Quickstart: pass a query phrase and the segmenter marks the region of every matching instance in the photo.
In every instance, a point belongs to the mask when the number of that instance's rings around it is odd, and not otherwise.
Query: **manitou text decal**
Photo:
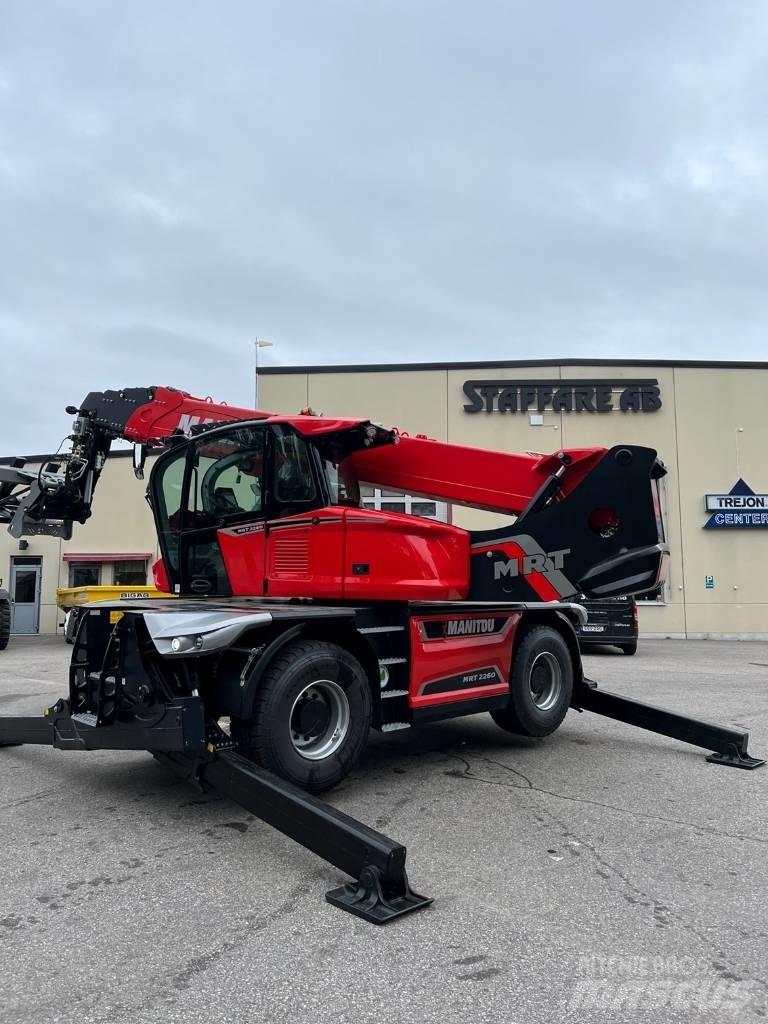
[[[482,619],[466,619],[448,620],[446,624],[446,636],[463,635],[471,635],[487,633],[492,633],[495,629],[495,619],[491,618],[486,618]]]
[[[564,412],[608,413],[617,409],[623,412],[639,412],[648,413],[658,411],[662,405],[661,394],[657,379],[618,379],[487,380],[466,380],[462,389],[469,402],[463,406],[465,412],[472,414],[484,411],[488,413]]]
[[[740,478],[728,494],[706,494],[705,499],[706,510],[713,513],[705,524],[705,528],[753,528],[757,527],[768,528],[768,494],[757,494]]]
[[[494,562],[494,579],[499,580],[505,577],[516,577],[520,575],[526,576],[535,573],[546,573],[564,568],[565,555],[569,555],[572,549],[562,549],[546,553],[539,552],[526,555],[521,559],[498,560]]]

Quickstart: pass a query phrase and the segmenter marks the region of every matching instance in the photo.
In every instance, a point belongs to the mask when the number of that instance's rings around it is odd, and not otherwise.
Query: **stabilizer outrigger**
[[[233,801],[355,879],[325,893],[328,902],[371,923],[382,924],[432,903],[432,899],[413,892],[406,875],[406,847],[239,755],[225,731],[205,725],[201,700],[193,697],[181,699],[166,706],[156,724],[140,729],[135,724],[98,726],[93,715],[70,713],[69,702],[62,698],[40,716],[0,717],[0,747],[26,744],[49,745],[62,750],[145,749],[172,771],[204,790]]]
[[[203,704],[197,696],[170,701],[146,726],[136,722],[99,725],[95,714],[72,714],[68,700],[61,699],[41,716],[0,717],[0,746],[31,744],[51,745],[62,750],[146,749],[175,773],[203,789],[233,801],[355,879],[325,894],[328,902],[371,923],[382,924],[433,902],[411,890],[406,871],[406,847],[239,755],[231,738],[217,726],[205,721]],[[748,754],[748,732],[704,721],[597,689],[596,683],[586,679],[574,694],[573,708],[588,711],[712,751],[706,761],[752,770],[767,763]]]
[[[749,731],[731,727],[722,726],[601,690],[594,681],[585,679],[575,698],[573,706],[578,710],[585,710],[699,747],[713,752],[706,758],[708,762],[750,770],[766,764],[766,760],[752,757],[748,754]]]

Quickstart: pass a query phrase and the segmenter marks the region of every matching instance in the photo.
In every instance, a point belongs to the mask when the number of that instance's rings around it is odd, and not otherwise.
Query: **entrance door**
[[[41,590],[41,564],[39,559],[14,560],[11,569],[10,585],[11,605],[11,634],[35,634],[39,632],[40,588]]]

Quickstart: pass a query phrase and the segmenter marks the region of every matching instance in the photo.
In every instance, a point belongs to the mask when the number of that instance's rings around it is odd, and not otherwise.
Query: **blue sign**
[[[705,524],[705,528],[752,528],[757,527],[768,528],[768,494],[757,494],[740,478],[728,494],[707,494],[705,500],[706,509],[713,513]]]
[[[705,589],[714,589],[714,577],[711,575],[705,575]]]

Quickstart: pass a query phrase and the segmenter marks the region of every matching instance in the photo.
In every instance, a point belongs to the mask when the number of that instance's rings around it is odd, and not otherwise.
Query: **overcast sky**
[[[69,427],[63,408],[93,389],[164,383],[245,405],[251,402],[254,335],[272,339],[265,364],[585,356],[768,359],[768,6],[764,0],[520,1],[512,0],[246,0],[101,2],[2,0],[0,24],[0,454],[52,449]]]

